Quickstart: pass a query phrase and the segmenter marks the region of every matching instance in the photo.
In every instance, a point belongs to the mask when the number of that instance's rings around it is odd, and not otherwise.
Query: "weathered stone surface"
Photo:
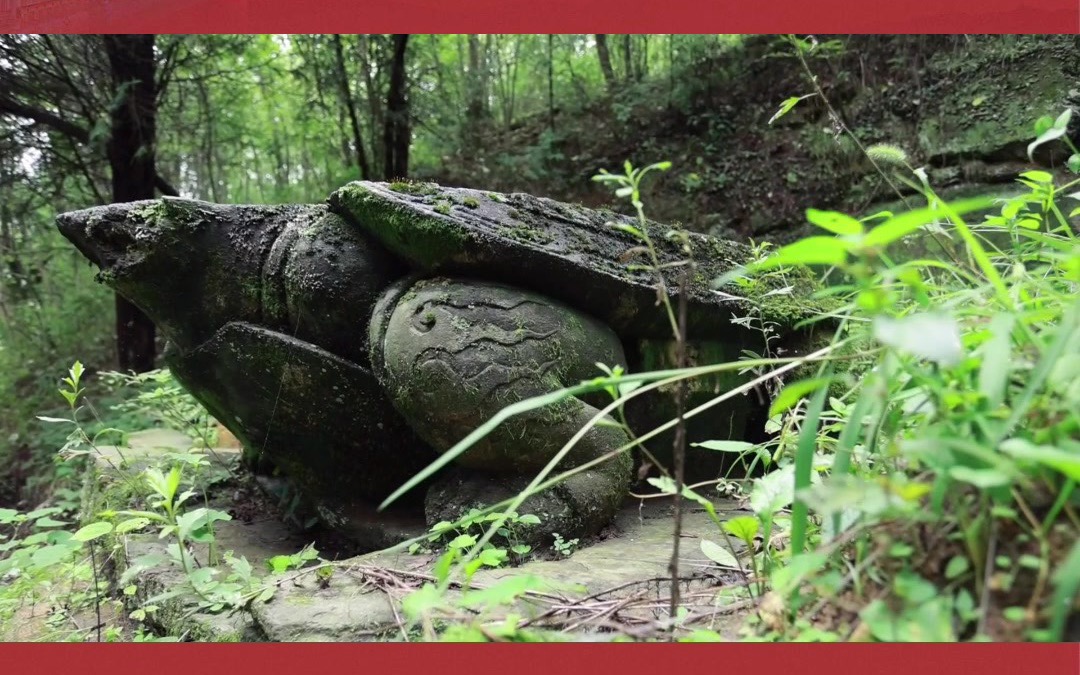
[[[226,325],[204,344],[186,353],[171,353],[167,359],[174,375],[249,447],[256,447],[305,490],[328,522],[340,524],[333,511],[355,499],[380,500],[430,462],[435,456],[414,434],[389,404],[379,384],[369,370],[307,342],[251,324],[236,322]]]
[[[177,378],[247,447],[263,455],[302,489],[326,524],[345,530],[366,504],[382,499],[475,427],[511,402],[598,375],[594,362],[626,363],[633,371],[663,363],[671,330],[657,296],[655,274],[639,268],[646,256],[640,240],[624,231],[630,222],[611,214],[522,195],[501,195],[427,185],[355,183],[337,191],[325,205],[224,206],[179,199],[106,206],[60,216],[59,229],[102,269],[100,278],[148,312],[171,343],[165,359]],[[768,295],[768,283],[751,298],[712,291],[709,281],[751,255],[744,245],[690,234],[667,237],[669,227],[648,224],[669,292],[680,287],[678,260],[692,254],[699,268],[686,282],[691,335],[707,346],[701,358],[735,358],[744,348],[764,352],[763,335],[732,320],[751,314],[784,334],[772,347],[797,352],[807,347],[807,334],[790,329],[820,307],[807,298],[813,286],[789,275],[789,292]],[[589,403],[572,399],[513,420],[436,482],[426,500],[428,517],[438,520],[520,488],[591,415]],[[626,488],[630,459],[624,457],[573,479],[531,505],[549,518],[543,528],[572,535],[594,533],[610,518]],[[742,399],[716,409],[694,439],[746,437],[749,414],[767,403]],[[625,443],[624,433],[609,427],[590,431],[563,467],[591,460]],[[639,419],[629,421],[641,433],[670,413],[671,392],[661,392],[641,404]],[[454,359],[414,365],[427,348],[449,349]],[[703,477],[715,477],[717,467],[706,462]],[[352,532],[361,538],[372,530],[366,523]]]
[[[552,609],[554,597],[566,609],[538,625],[580,625],[564,638],[572,640],[610,639],[615,633],[601,630],[605,622],[590,622],[591,603],[622,601],[623,607],[605,619],[613,624],[648,626],[662,618],[671,578],[667,570],[671,555],[672,529],[669,502],[642,505],[628,503],[619,513],[607,538],[561,559],[532,561],[517,567],[479,570],[473,579],[473,588],[483,588],[510,578],[525,576],[537,577],[552,598],[532,597],[501,611],[532,619]],[[321,584],[314,573],[303,574],[282,586],[270,602],[252,608],[256,623],[269,639],[287,641],[351,641],[402,640],[400,601],[430,577],[433,556],[379,551],[340,563],[327,584]],[[741,578],[738,572],[717,567],[701,554],[699,540],[722,541],[715,526],[703,511],[692,509],[684,518],[681,542],[681,594],[690,613],[709,619],[712,629],[733,638],[744,615],[739,611],[716,613],[718,591]],[[485,618],[498,622],[500,613]],[[458,591],[451,591],[450,598],[459,597]]]
[[[157,603],[160,609],[147,615],[150,623],[164,633],[199,640],[228,641],[369,641],[402,639],[402,599],[431,577],[435,554],[413,555],[401,550],[385,550],[335,562],[328,582],[313,570],[291,571],[272,577],[265,562],[274,556],[294,554],[309,542],[268,511],[247,522],[236,519],[216,522],[215,537],[218,553],[229,551],[251,563],[254,573],[277,588],[271,600],[230,615],[195,612],[190,598],[174,597]],[[533,560],[517,567],[480,570],[473,579],[475,589],[525,574],[542,580],[551,597],[535,597],[495,612],[491,620],[510,610],[528,618],[552,611],[552,597],[568,608],[539,623],[556,628],[580,624],[563,637],[575,640],[611,639],[613,626],[638,629],[642,638],[655,635],[656,621],[663,618],[669,583],[667,566],[670,559],[673,529],[669,499],[627,500],[599,540],[556,559]],[[685,606],[713,628],[732,638],[744,615],[737,607],[716,614],[717,593],[743,578],[738,571],[715,567],[700,551],[700,539],[724,542],[715,525],[702,510],[687,506],[681,537],[681,591]],[[148,555],[159,560],[128,575],[139,591],[128,599],[129,611],[140,607],[146,600],[183,584],[183,572],[167,560],[166,543],[151,533],[110,536],[115,564],[108,568],[114,584],[131,566],[144,564]],[[183,435],[156,430],[132,435],[131,461],[156,461],[169,452],[185,450],[190,443]],[[401,521],[396,526],[381,516],[370,521],[370,528],[384,528],[384,539],[395,542],[424,533],[421,523]],[[243,507],[233,489],[210,491],[211,507],[228,512]],[[599,602],[620,604],[607,623],[587,620]],[[203,567],[209,562],[207,545],[193,544],[190,551]],[[734,503],[715,502],[722,519],[739,513]],[[110,476],[113,469],[106,465],[103,471]]]
[[[523,194],[504,195],[462,188],[446,188],[429,184],[353,182],[330,195],[330,208],[355,224],[423,273],[488,279],[543,293],[587,312],[613,327],[620,337],[671,337],[670,323],[657,301],[655,273],[640,268],[649,262],[641,241],[612,223],[637,226],[634,220],[609,211],[599,211]],[[732,325],[730,318],[744,315],[758,307],[782,329],[791,329],[797,321],[809,317],[817,302],[807,299],[814,287],[811,282],[797,288],[793,296],[753,299],[713,292],[709,284],[715,278],[750,259],[750,248],[744,244],[685,232],[690,254],[699,266],[688,282],[690,335],[751,345],[755,335]],[[679,241],[666,236],[672,227],[652,222],[650,232],[660,265],[672,265],[689,257]],[[662,272],[673,294],[679,286],[680,268],[670,267]]]

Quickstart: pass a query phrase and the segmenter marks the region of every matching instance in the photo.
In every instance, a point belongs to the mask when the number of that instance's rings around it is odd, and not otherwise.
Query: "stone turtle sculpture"
[[[640,369],[672,366],[671,328],[658,302],[655,272],[641,268],[641,242],[611,223],[632,221],[622,216],[522,194],[501,194],[424,184],[355,182],[333,192],[326,205],[228,206],[175,198],[104,206],[60,215],[58,227],[100,271],[98,278],[148,313],[168,340],[165,360],[177,379],[250,449],[260,453],[304,491],[325,523],[363,540],[368,531],[360,505],[378,502],[506,405],[599,375],[596,363]],[[605,402],[585,397],[510,419],[419,491],[428,522],[454,519],[467,509],[514,495]],[[737,359],[742,349],[764,350],[764,334],[732,319],[751,317],[784,338],[770,347],[798,351],[809,335],[792,327],[814,310],[806,280],[795,281],[782,293],[753,298],[714,292],[708,281],[751,255],[746,245],[688,234],[697,271],[687,287],[691,356],[700,362]],[[608,523],[626,495],[633,474],[632,458],[626,453],[530,499],[525,508],[542,519],[529,538],[539,542],[557,532],[567,538],[595,534]],[[748,424],[767,402],[744,396],[691,426],[691,440],[746,437]],[[559,468],[577,466],[628,442],[625,432],[613,425],[593,428]],[[640,432],[672,417],[669,391],[637,403],[628,410],[632,426]],[[686,259],[686,248],[663,236],[669,226],[650,225],[662,265]],[[712,396],[740,381],[734,375],[694,381],[692,396]],[[717,463],[703,452],[689,466],[716,477]],[[669,288],[678,288],[678,268],[665,268]]]

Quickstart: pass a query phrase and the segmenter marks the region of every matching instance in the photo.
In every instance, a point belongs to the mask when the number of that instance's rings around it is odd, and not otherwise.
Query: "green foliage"
[[[204,450],[216,446],[216,427],[214,421],[201,404],[176,382],[168,369],[158,369],[139,374],[125,374],[117,372],[106,372],[101,375],[103,383],[121,396],[121,400],[110,408],[111,413],[118,416],[129,415],[142,428],[160,425],[167,428],[193,435]]]
[[[1080,295],[1074,261],[1080,253],[1074,230],[1057,206],[1062,194],[1078,181],[1056,187],[1050,173],[1029,171],[1018,179],[1028,192],[1002,203],[1001,211],[970,225],[961,215],[987,209],[989,199],[945,203],[917,171],[911,185],[919,189],[928,207],[886,219],[872,228],[844,215],[808,210],[807,220],[833,234],[802,239],[747,267],[749,274],[791,266],[830,265],[841,271],[847,309],[846,331],[861,331],[882,346],[871,351],[873,370],[831,401],[832,415],[821,419],[829,379],[820,377],[787,385],[771,411],[799,421],[798,435],[780,435],[775,444],[792,449],[795,484],[790,563],[771,574],[772,588],[784,596],[787,610],[771,634],[789,639],[801,631],[799,616],[811,597],[808,586],[832,596],[873,585],[894,599],[870,601],[858,615],[869,636],[879,640],[953,640],[985,637],[991,614],[1002,616],[1027,638],[1058,640],[1076,591],[1071,553],[1059,542],[1075,540],[1080,525],[1076,519],[1078,400],[1066,380],[1049,374],[1073,372],[1080,343]],[[965,246],[952,260],[893,260],[887,252],[904,239],[928,228]],[[894,535],[922,529],[954,533],[938,544],[955,553],[941,581],[919,574],[923,558],[941,554]],[[1014,569],[1005,555],[1006,575],[986,565],[996,549],[1030,561],[1032,565]],[[870,552],[881,531],[892,533],[888,560]],[[858,573],[841,582],[844,556],[853,554]],[[810,406],[802,411],[799,402],[814,392]],[[1026,594],[1015,579],[1028,576]]]
[[[51,602],[60,600],[65,578],[73,581],[59,605],[67,612],[99,610],[101,603],[110,602],[104,593],[108,584],[99,574],[108,551],[129,536],[145,537],[146,530],[155,531],[155,539],[171,541],[164,556],[150,553],[128,566],[120,580],[130,604],[138,589],[130,583],[143,569],[163,564],[176,566],[183,571],[183,582],[145,599],[127,616],[133,622],[145,622],[168,601],[182,603],[186,613],[231,611],[271,598],[275,588],[262,582],[245,559],[216,549],[215,524],[232,519],[227,513],[209,506],[205,480],[197,480],[212,468],[202,449],[162,455],[163,466],[152,465],[135,474],[129,467],[110,465],[114,486],[98,492],[101,482],[89,459],[104,457],[99,447],[100,439],[121,433],[108,427],[92,433],[81,421],[80,413],[86,409],[83,364],[76,362],[63,379],[59,393],[68,406],[69,417],[39,416],[46,423],[72,429],[57,455],[65,465],[87,464],[85,488],[59,504],[25,513],[12,509],[0,509],[0,574],[11,583],[0,586],[0,618],[10,619],[14,610],[28,602]],[[144,419],[157,419],[205,425],[206,411],[192,407],[188,396],[175,390],[167,373],[155,372],[141,377],[115,377],[130,384],[154,383],[117,407]],[[310,547],[283,561],[268,561],[271,569],[297,567],[318,556]],[[102,625],[97,639],[117,639],[123,628]],[[85,631],[68,629],[61,638],[84,639]],[[196,562],[196,548],[206,549],[204,561]],[[140,627],[134,638],[141,640],[151,639]],[[113,501],[125,505],[120,508],[111,507]]]
[[[570,556],[578,545],[580,540],[576,538],[567,540],[558,533],[554,533],[554,540],[551,548],[557,553],[564,557]]]
[[[532,546],[522,541],[525,530],[539,524],[541,519],[532,514],[519,514],[515,512],[494,512],[477,509],[471,509],[455,522],[441,521],[431,527],[425,541],[414,541],[409,548],[410,553],[418,553],[426,550],[438,542],[444,541],[448,550],[459,556],[464,556],[475,550],[476,558],[471,562],[486,566],[497,567],[510,560],[523,561],[532,551]],[[494,535],[491,539],[500,545],[486,541],[481,544],[479,540],[488,524],[494,524]]]

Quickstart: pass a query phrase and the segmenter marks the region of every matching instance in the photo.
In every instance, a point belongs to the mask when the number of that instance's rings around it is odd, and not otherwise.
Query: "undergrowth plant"
[[[178,603],[185,615],[236,610],[269,599],[275,591],[274,581],[257,574],[248,560],[218,549],[214,525],[232,518],[226,513],[211,506],[208,489],[230,478],[228,469],[208,458],[214,438],[208,414],[162,370],[138,376],[109,375],[105,379],[113,386],[135,387],[136,392],[110,412],[160,422],[199,438],[198,444],[188,450],[162,453],[146,466],[146,458],[126,454],[123,431],[97,423],[88,426],[84,413],[98,414],[85,400],[82,364],[75,362],[58,391],[68,405],[68,418],[41,416],[42,422],[71,428],[66,441],[57,454],[58,465],[78,469],[85,487],[77,493],[57,492],[57,504],[25,513],[6,508],[0,511],[0,620],[11,621],[17,612],[43,603],[54,621],[68,620],[69,626],[60,633],[40,636],[52,639],[85,639],[89,630],[78,627],[73,615],[81,611],[92,611],[97,618],[93,637],[100,641],[120,639],[126,632],[139,641],[158,639],[150,628],[154,615],[167,602]],[[111,590],[102,570],[114,564],[115,550],[127,536],[150,536],[169,541],[162,554],[151,553],[132,560],[115,580],[118,588]],[[152,596],[139,591],[137,581],[141,571],[168,564],[181,570],[181,581]],[[266,561],[270,571],[276,574],[305,565],[319,556],[310,546],[287,560]],[[125,606],[131,610],[117,623],[102,621],[102,609],[107,604],[122,614]],[[103,452],[104,441],[114,441],[113,452]],[[95,461],[108,469],[104,472],[94,468]]]

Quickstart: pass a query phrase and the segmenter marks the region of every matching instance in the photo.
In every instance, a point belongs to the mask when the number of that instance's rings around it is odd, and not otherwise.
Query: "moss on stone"
[[[403,181],[396,181],[389,184],[390,189],[399,193],[417,195],[433,195],[438,193],[438,186],[432,183],[425,182]]]
[[[427,214],[413,205],[396,203],[388,200],[357,183],[352,183],[335,192],[331,202],[336,209],[356,224],[376,237],[379,241],[393,252],[424,267],[430,267],[460,254],[469,241],[466,233],[458,226],[434,214]],[[443,212],[437,204],[436,211]]]

